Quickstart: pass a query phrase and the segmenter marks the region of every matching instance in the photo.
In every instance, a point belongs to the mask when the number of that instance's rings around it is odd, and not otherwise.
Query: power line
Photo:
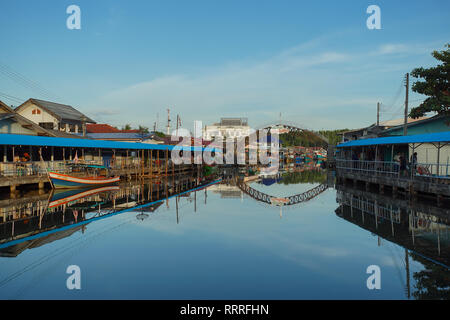
[[[0,92],[0,97],[2,97],[7,98],[5,99],[15,102],[13,103],[18,103],[20,104],[26,100],[7,94],[2,92]]]
[[[51,99],[56,98],[60,99],[62,98],[48,90],[38,83],[39,82],[34,81],[14,70],[10,67],[0,62],[0,73],[3,77],[8,78],[12,80],[22,86],[39,94]]]

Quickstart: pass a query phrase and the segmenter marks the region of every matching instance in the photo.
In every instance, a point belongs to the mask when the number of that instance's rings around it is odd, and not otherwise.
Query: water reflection
[[[402,264],[404,268],[405,276],[405,291],[408,298],[427,299],[450,299],[450,293],[450,243],[449,225],[450,209],[438,207],[436,203],[412,202],[408,200],[396,198],[338,185],[337,190],[337,201],[339,206],[336,210],[336,214],[343,219],[377,235],[379,243],[384,240],[398,245],[405,249]],[[409,269],[410,259],[421,263],[425,269],[412,274],[415,284],[411,286],[411,273]]]
[[[52,191],[48,194],[24,196],[19,199],[0,200],[0,257],[15,257],[25,250],[35,248],[62,238],[68,237],[80,230],[84,232],[86,225],[94,221],[106,218],[132,210],[141,212],[135,217],[142,221],[149,217],[147,212],[151,213],[158,209],[164,202],[174,197],[189,196],[189,193],[219,182],[220,180],[213,181],[213,177],[200,181],[192,176],[179,177],[171,183],[163,180],[143,180],[132,183],[122,184],[118,186],[105,186],[97,188],[75,189]]]
[[[143,298],[250,298],[257,299],[338,298],[388,298],[449,299],[450,266],[449,225],[450,209],[439,207],[434,203],[415,202],[334,184],[333,172],[314,167],[300,168],[271,177],[245,179],[229,168],[222,176],[199,181],[197,177],[183,176],[173,179],[131,181],[117,186],[39,194],[30,193],[14,199],[0,199],[0,256],[6,271],[0,278],[0,286],[16,289],[12,282],[27,286],[35,282],[18,278],[26,271],[29,277],[39,277],[37,266],[58,254],[69,251],[104,235],[101,245],[82,252],[75,262],[85,263],[84,267],[96,275],[92,280],[99,292],[83,291],[84,297]],[[367,290],[365,268],[373,263],[382,265],[384,291],[377,295]],[[121,291],[127,284],[123,282],[116,296],[111,283],[95,271],[107,272],[105,277],[116,277],[117,273],[126,272],[132,290]],[[401,281],[399,285],[392,268],[382,264],[387,257],[387,250],[395,251],[394,261],[401,270]],[[66,280],[46,280],[51,284],[61,284]],[[182,274],[172,269],[181,264],[183,268]],[[42,292],[53,296],[43,288],[30,293]],[[121,229],[124,225],[131,226],[126,233]],[[58,294],[69,295],[64,288]],[[378,245],[372,241],[374,234],[378,240]],[[0,291],[0,296],[7,296],[7,291]],[[110,263],[105,271],[105,259]],[[65,263],[70,259],[60,258]],[[282,215],[285,208],[290,210]]]

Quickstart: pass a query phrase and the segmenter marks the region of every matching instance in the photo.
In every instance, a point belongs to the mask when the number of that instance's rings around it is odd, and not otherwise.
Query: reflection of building
[[[337,201],[340,206],[336,211],[338,215],[388,240],[398,244],[408,249],[416,251],[431,259],[450,266],[450,239],[448,231],[450,231],[450,208],[445,209],[429,203],[417,202],[413,203],[409,201],[347,187],[337,185]]]
[[[251,133],[250,128],[248,125],[248,120],[245,118],[221,118],[220,123],[216,123],[212,125],[205,126],[203,137],[206,140],[212,140],[216,138],[221,138],[224,140],[227,138],[237,139],[238,138],[247,137]]]
[[[210,191],[217,194],[220,194],[221,198],[241,198],[243,194],[241,190],[238,186],[232,185],[221,184],[217,184],[212,186],[211,186],[207,189]]]
[[[347,187],[337,186],[337,200],[339,207],[335,210],[338,216],[378,236],[378,245],[382,246],[382,240],[386,240],[384,246],[394,243],[404,248],[404,255],[392,256],[397,267],[403,265],[405,272],[405,293],[407,298],[425,299],[448,299],[448,281],[450,274],[450,248],[449,225],[450,209],[434,206],[427,203],[416,202],[412,203],[408,200],[395,199],[390,197]],[[411,278],[410,259],[421,263],[425,269],[418,272],[414,272]]]

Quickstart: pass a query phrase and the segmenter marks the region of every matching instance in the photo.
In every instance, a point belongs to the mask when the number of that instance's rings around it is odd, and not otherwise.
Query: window
[[[53,130],[54,126],[54,123],[52,122],[41,122],[40,121],[39,126],[45,129],[49,129]]]
[[[38,108],[32,110],[32,112],[33,116],[35,114],[41,114],[41,113],[40,109],[36,109]]]

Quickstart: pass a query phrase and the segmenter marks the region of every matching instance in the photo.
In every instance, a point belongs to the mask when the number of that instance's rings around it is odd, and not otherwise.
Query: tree
[[[126,125],[122,127],[122,130],[131,130],[131,125],[130,124],[126,124]]]
[[[149,132],[149,128],[144,126],[139,125],[138,129],[141,134],[148,134]]]
[[[436,112],[439,114],[450,115],[450,44],[446,44],[447,49],[442,51],[433,51],[432,56],[443,63],[436,66],[426,69],[422,67],[413,69],[411,75],[416,78],[423,78],[425,81],[416,81],[412,86],[412,91],[428,96],[419,106],[411,109],[410,117],[415,118],[421,117],[428,112]]]

